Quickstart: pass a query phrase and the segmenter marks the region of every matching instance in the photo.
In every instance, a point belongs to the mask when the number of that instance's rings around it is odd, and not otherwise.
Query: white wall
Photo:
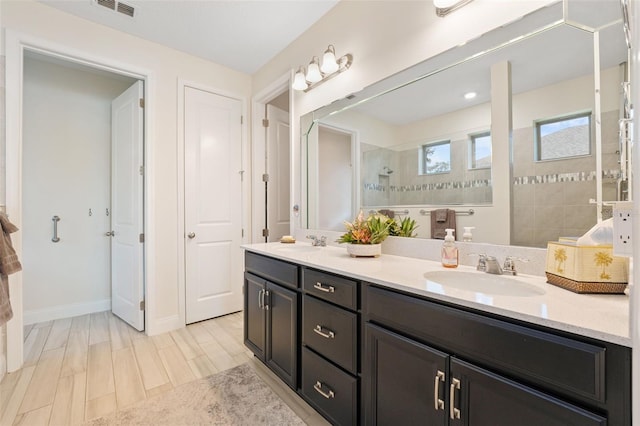
[[[118,64],[124,69],[144,70],[150,77],[150,82],[147,86],[147,186],[150,202],[146,207],[153,220],[147,229],[146,251],[151,254],[152,265],[147,269],[147,287],[152,290],[147,301],[147,332],[154,334],[182,326],[184,322],[184,307],[180,305],[179,249],[184,240],[181,232],[179,196],[179,163],[178,106],[180,102],[177,89],[178,79],[189,81],[246,99],[251,94],[251,81],[250,76],[198,58],[86,21],[31,0],[2,2],[1,26],[29,39],[61,47],[66,51],[71,51],[96,61],[101,59]]]
[[[352,204],[353,196],[353,187],[348,184],[353,181],[352,148],[351,135],[320,126],[318,132],[318,228],[339,231],[344,229],[343,222],[353,220],[354,213]]]

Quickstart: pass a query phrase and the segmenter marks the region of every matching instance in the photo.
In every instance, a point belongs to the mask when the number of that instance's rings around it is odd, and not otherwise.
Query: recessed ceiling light
[[[475,98],[477,95],[477,93],[475,92],[469,92],[465,94],[464,93],[464,98],[468,100]]]

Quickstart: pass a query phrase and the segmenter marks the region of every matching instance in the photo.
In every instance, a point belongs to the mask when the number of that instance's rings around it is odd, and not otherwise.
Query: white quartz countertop
[[[463,266],[453,269],[445,268],[438,262],[384,254],[377,258],[351,258],[344,247],[312,247],[307,243],[283,244],[275,242],[244,245],[244,249],[253,252],[373,283],[386,287],[503,316],[629,347],[632,347],[629,329],[629,298],[625,295],[603,295],[577,294],[547,283],[544,277],[528,275],[509,276],[505,275],[497,276],[477,271],[473,267]],[[509,282],[504,280],[516,280],[515,287],[533,290],[524,294],[508,295],[495,290],[483,291],[481,282],[487,282],[488,277],[494,277],[503,284]],[[463,273],[462,279],[454,285],[448,285],[442,281],[425,278],[425,273],[440,271],[437,275]],[[478,274],[478,283],[474,281],[473,288],[466,288],[464,280],[469,280],[469,274]]]

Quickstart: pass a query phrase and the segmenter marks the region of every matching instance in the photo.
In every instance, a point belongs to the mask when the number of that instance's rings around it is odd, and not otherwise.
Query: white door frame
[[[184,168],[185,158],[184,115],[185,108],[184,99],[184,88],[188,87],[209,92],[238,100],[242,103],[241,151],[243,176],[242,183],[242,226],[243,230],[242,245],[250,242],[251,204],[250,177],[248,171],[250,169],[251,161],[250,153],[248,148],[247,101],[244,96],[222,89],[179,78],[177,86],[177,139],[178,143],[177,152],[178,209],[177,213],[178,269],[178,297],[179,321],[186,326],[186,250],[185,243],[186,239],[185,226],[185,172]]]
[[[144,149],[145,161],[145,188],[144,205],[148,207],[155,194],[152,144],[148,142],[153,140],[154,119],[153,96],[155,92],[155,78],[152,72],[134,65],[119,62],[110,58],[97,56],[89,51],[75,49],[43,39],[6,29],[5,46],[6,52],[6,210],[12,222],[21,229],[23,208],[22,185],[22,141],[23,69],[24,52],[28,50],[108,71],[133,77],[144,81],[146,102],[144,131],[145,139]],[[7,323],[7,371],[12,372],[20,369],[23,363],[23,306],[22,273],[10,276],[11,302],[14,314],[13,319]],[[152,209],[146,207],[144,212],[145,230],[145,298],[146,320],[145,329],[147,334],[153,334],[155,278],[155,257],[154,242],[155,216]],[[13,235],[13,244],[18,256],[22,258],[22,234],[19,232]]]
[[[299,167],[293,154],[299,151],[293,149],[294,142],[300,139],[294,137],[294,128],[299,127],[292,125],[294,118],[294,110],[293,106],[294,98],[293,90],[290,85],[292,72],[289,72],[279,78],[252,97],[252,145],[251,154],[252,166],[251,181],[253,190],[251,216],[251,243],[264,242],[262,231],[264,224],[264,210],[266,203],[262,175],[266,173],[265,166],[266,142],[264,128],[262,122],[266,104],[278,95],[289,89],[290,147],[290,168],[291,172],[290,181],[290,202],[294,202],[294,167]],[[294,215],[290,209],[290,235],[294,233]]]

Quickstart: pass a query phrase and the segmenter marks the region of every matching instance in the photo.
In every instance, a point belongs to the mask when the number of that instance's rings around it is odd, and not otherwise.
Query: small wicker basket
[[[611,294],[623,294],[627,286],[627,283],[599,282],[585,282],[577,281],[550,273],[546,271],[547,282],[557,286],[574,292],[583,294],[588,293]]]

